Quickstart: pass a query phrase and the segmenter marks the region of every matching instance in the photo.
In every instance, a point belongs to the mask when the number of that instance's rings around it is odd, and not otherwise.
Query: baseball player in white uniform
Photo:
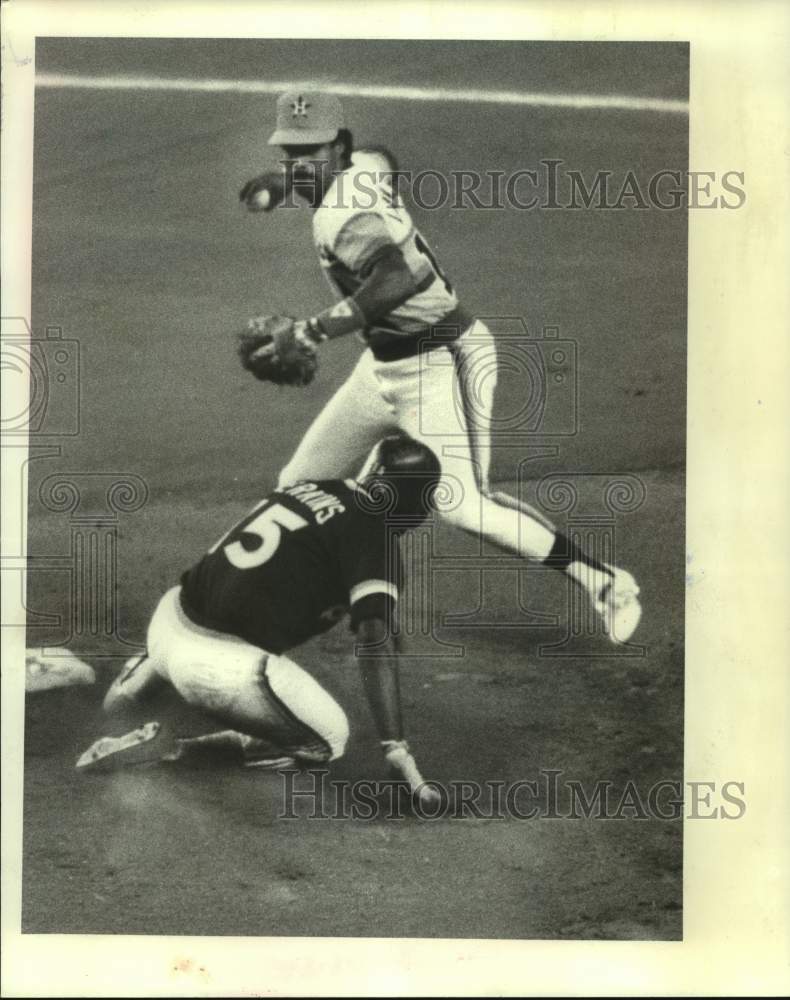
[[[279,477],[279,489],[309,477],[344,477],[356,474],[378,439],[397,428],[429,446],[440,458],[446,491],[454,498],[447,506],[446,519],[463,530],[482,536],[506,550],[559,569],[585,589],[612,642],[625,642],[633,634],[641,616],[637,585],[631,573],[594,560],[522,501],[492,490],[489,481],[491,413],[495,380],[481,379],[474,400],[468,389],[473,366],[497,356],[488,327],[465,312],[452,285],[396,193],[391,177],[396,166],[390,154],[375,150],[354,150],[351,133],[345,128],[342,106],[336,97],[316,90],[281,94],[277,102],[277,126],[268,143],[283,149],[282,171],[266,173],[245,184],[240,196],[251,211],[270,210],[295,193],[313,209],[313,235],[320,263],[339,301],[295,326],[295,337],[309,347],[354,332],[366,346],[352,372],[314,421]],[[448,364],[436,364],[430,353],[445,352]]]

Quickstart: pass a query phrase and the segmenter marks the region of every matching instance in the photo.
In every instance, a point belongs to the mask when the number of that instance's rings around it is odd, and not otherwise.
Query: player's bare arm
[[[388,635],[385,623],[377,618],[368,618],[360,623],[357,633],[356,653],[364,689],[377,730],[381,741],[399,741],[404,739],[401,703],[399,690],[397,653],[392,638]]]
[[[379,734],[382,750],[390,766],[397,775],[407,781],[411,792],[417,796],[423,805],[430,805],[438,795],[434,788],[427,786],[405,739],[403,723],[399,679],[398,651],[396,642],[381,619],[369,618],[360,622],[357,632],[357,643],[356,652],[366,697]]]
[[[413,296],[418,291],[418,284],[400,249],[393,243],[381,248],[367,271],[367,275],[358,291],[308,320],[306,333],[318,342],[356,332],[384,319],[390,313]]]

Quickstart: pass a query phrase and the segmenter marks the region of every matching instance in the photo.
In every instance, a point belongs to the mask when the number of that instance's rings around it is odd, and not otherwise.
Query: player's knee
[[[331,730],[327,738],[331,751],[331,755],[330,760],[334,760],[343,756],[349,739],[350,731],[348,720],[346,714],[338,707],[338,713]]]
[[[333,761],[342,757],[345,752],[350,733],[349,723],[345,713],[337,704],[334,711],[325,712],[320,728],[320,736],[326,744],[328,752],[323,755],[323,762]]]
[[[273,696],[286,707],[297,725],[292,738],[299,741],[300,745],[290,744],[295,756],[305,760],[324,762],[337,759],[344,754],[349,735],[349,724],[345,711],[329,693],[309,674],[286,657],[270,657],[265,666],[266,681]]]

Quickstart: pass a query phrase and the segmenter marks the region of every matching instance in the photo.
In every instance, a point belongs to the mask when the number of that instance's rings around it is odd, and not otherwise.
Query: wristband
[[[338,337],[365,328],[368,324],[366,316],[356,301],[351,297],[347,297],[334,305],[308,320],[308,328],[316,330],[323,334],[323,339]]]
[[[424,784],[424,780],[409,749],[408,744],[405,740],[396,741],[388,740],[381,742],[382,749],[389,764],[397,768],[410,785],[412,792]]]

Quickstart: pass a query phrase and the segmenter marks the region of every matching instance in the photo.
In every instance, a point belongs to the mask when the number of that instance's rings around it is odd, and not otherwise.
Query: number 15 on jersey
[[[223,535],[209,550],[210,554],[216,551],[231,534],[241,529],[246,534],[257,536],[260,542],[253,550],[247,550],[238,539],[225,546],[223,551],[230,563],[238,569],[248,569],[263,565],[276,553],[282,538],[282,530],[293,531],[308,525],[308,520],[277,502],[270,506],[268,499],[264,504],[264,509],[256,508],[248,517],[253,518],[247,523],[241,522]]]

